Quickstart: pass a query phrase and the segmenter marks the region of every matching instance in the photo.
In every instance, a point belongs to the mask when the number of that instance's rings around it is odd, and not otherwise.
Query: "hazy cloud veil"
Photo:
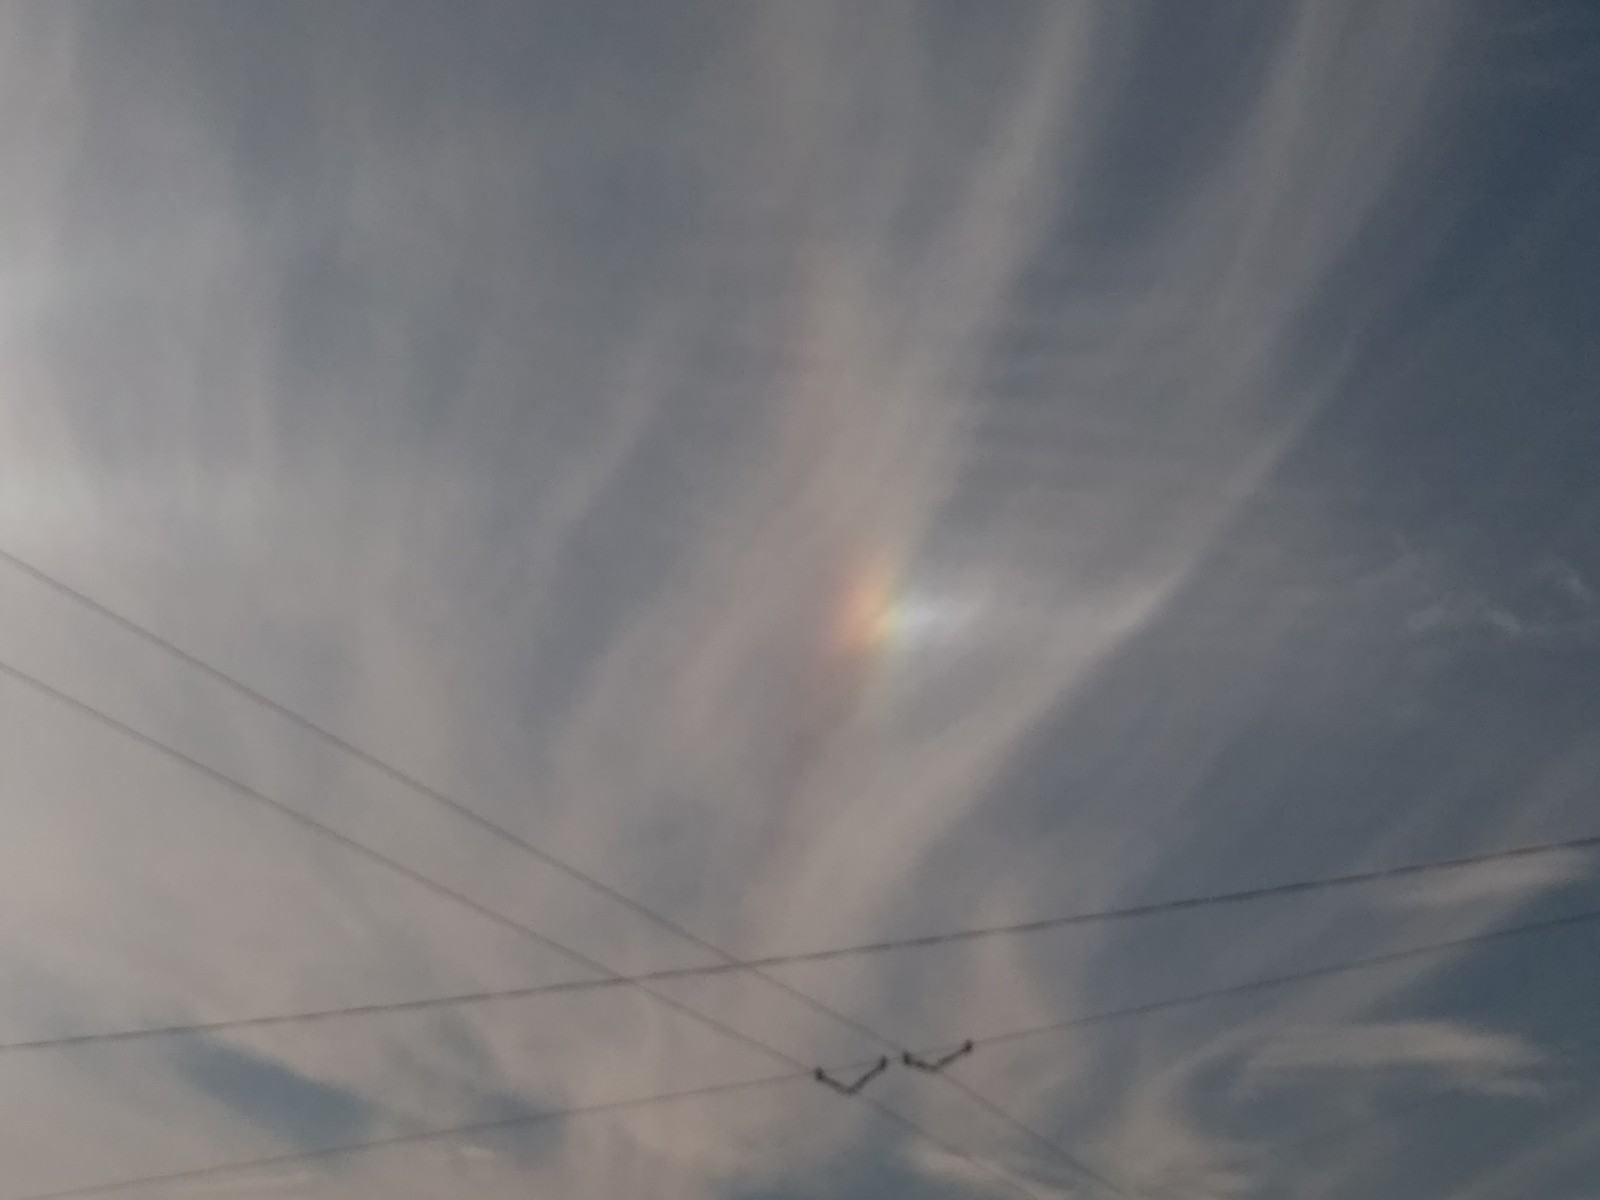
[[[1,11],[0,545],[740,956],[802,950],[1592,833],[1597,596],[1596,487],[1578,463],[1600,436],[1571,400],[1596,304],[1579,292],[1548,320],[1533,298],[1590,259],[1594,147],[1582,6],[1447,3],[1101,4],[19,3]],[[1494,1176],[1568,1196],[1599,1133],[1592,1085],[1552,1061],[1600,980],[1530,982],[1594,951],[1579,929],[1515,966],[1447,955],[1133,1023],[987,1048],[956,1068],[974,1088],[1141,1196],[1446,1195]],[[7,837],[0,840],[0,1041],[519,986],[593,974],[6,680],[0,688]],[[0,1056],[0,1195],[35,1193],[768,1075],[783,1065],[629,989],[239,1033]],[[195,1195],[752,1197],[1096,1192],[1096,1186],[940,1081],[896,1072],[872,1093],[972,1158],[934,1147],[810,1082],[207,1180]],[[1577,854],[1365,893],[779,969],[776,975],[906,1046],[940,1046],[1103,1008],[1490,929],[1528,906],[1589,887],[1590,861]],[[2,564],[0,658],[621,972],[709,959]],[[807,1063],[850,1064],[880,1048],[754,977],[723,974],[661,990]],[[1476,1147],[1387,1135],[1383,1113],[1431,1094],[1509,1132]],[[1473,354],[1492,344],[1520,392],[1517,407]]]

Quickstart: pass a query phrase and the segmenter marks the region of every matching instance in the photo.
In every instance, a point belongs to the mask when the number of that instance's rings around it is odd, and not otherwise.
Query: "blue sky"
[[[0,547],[739,956],[779,954],[1435,859],[1600,833],[1600,405],[1600,20],[1586,3],[841,4],[21,3],[1,11]],[[1594,1199],[1600,1137],[1600,931],[1580,924],[1280,989],[979,1049],[950,1069],[963,1083],[1141,1198]],[[0,1042],[374,1003],[592,977],[588,968],[242,797],[9,676],[0,683]],[[684,1007],[808,1065],[870,1060],[880,1047],[762,979],[736,973],[623,990],[0,1056],[0,1200],[749,1079],[785,1068]],[[592,1195],[680,1200],[1112,1194],[942,1081],[895,1069],[869,1092],[945,1146],[805,1080],[118,1194],[283,1197]],[[773,976],[905,1046],[935,1046],[1600,906],[1592,861],[1574,852],[1284,901],[775,969]],[[709,953],[551,870],[0,561],[1,661],[619,973],[707,962]]]

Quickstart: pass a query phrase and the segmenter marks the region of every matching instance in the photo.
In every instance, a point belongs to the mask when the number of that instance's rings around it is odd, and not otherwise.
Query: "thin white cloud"
[[[1156,1198],[1192,1197],[1215,1200],[1249,1194],[1257,1152],[1248,1144],[1219,1133],[1205,1118],[1208,1106],[1200,1099],[1199,1074],[1225,1053],[1235,1039],[1224,1037],[1215,1045],[1202,1046],[1141,1077],[1122,1096],[1116,1118],[1094,1144],[1097,1161],[1119,1163],[1122,1182],[1136,1194]]]
[[[1581,851],[1568,851],[1521,859],[1512,859],[1405,882],[1381,892],[1383,902],[1403,907],[1420,906],[1442,907],[1486,900],[1504,900],[1589,879],[1593,869],[1593,854]]]
[[[1543,1063],[1545,1056],[1519,1036],[1476,1029],[1449,1020],[1373,1022],[1290,1031],[1276,1037],[1249,1057],[1242,1070],[1245,1078],[1262,1084],[1272,1077],[1322,1070],[1361,1071],[1410,1070],[1439,1077],[1450,1086],[1490,1093],[1525,1092],[1531,1085],[1530,1074]]]
[[[1044,1200],[1055,1197],[1065,1200],[1091,1194],[1087,1186],[1063,1188],[1044,1182],[1032,1175],[1019,1172],[1013,1166],[994,1158],[983,1156],[962,1157],[924,1142],[916,1142],[907,1147],[906,1160],[914,1169],[933,1179],[961,1184],[976,1194],[1011,1198],[1023,1193]]]
[[[729,21],[654,84],[572,51],[590,80],[526,70],[529,98],[448,85],[405,58],[404,30],[335,27],[270,113],[306,110],[307,166],[272,168],[288,199],[250,169],[278,145],[240,146],[225,119],[240,96],[204,72],[209,47],[175,32],[108,54],[92,6],[63,6],[5,63],[0,141],[24,182],[7,195],[7,330],[0,342],[0,542],[46,564],[738,951],[856,940],[910,923],[1013,919],[1146,887],[1193,780],[1210,769],[1244,703],[1218,678],[1183,745],[1145,747],[1138,819],[1115,792],[1070,798],[1058,843],[1002,844],[950,888],[940,864],[956,833],[977,829],[1014,749],[1164,610],[1341,384],[1340,366],[1297,362],[1298,325],[1376,212],[1409,182],[1449,61],[1452,17],[1444,7],[1374,5],[1346,11],[1311,2],[1290,10],[1252,104],[1108,277],[1022,313],[1013,299],[1074,220],[1133,39],[1122,4],[1044,6],[985,45],[940,46],[914,6],[787,5]],[[77,996],[84,1025],[164,1013],[222,1015],[567,976],[578,971],[242,810],[181,774],[65,724],[8,687],[2,700],[24,746],[6,762],[24,837],[3,853],[15,902],[0,906],[8,962]],[[11,579],[0,652],[622,970],[701,957],[79,617]],[[468,1119],[487,1093],[596,1103],[770,1068],[635,995],[250,1044],[325,1085],[397,1100],[389,1121]],[[712,1197],[743,1172],[825,1160],[864,1136],[849,1114],[783,1092],[562,1128],[532,1176],[551,1193]],[[1094,939],[1061,964],[1020,943],[971,949],[927,971],[865,961],[809,976],[803,985],[899,1036],[908,991],[929,1034],[1048,1019],[1095,994]],[[1197,1121],[1191,1069],[1116,1098],[1085,1048],[1026,1063],[997,1072],[1019,1109],[1103,1101],[1099,1148],[1153,1187],[1232,1196],[1249,1185],[1249,1153]],[[872,690],[871,666],[823,659],[818,633],[851,577],[881,561],[1006,600],[963,624],[964,651],[913,697]],[[962,487],[1001,456],[972,430],[993,346],[1012,324],[1033,320],[1066,348],[1047,386],[1071,489],[1030,477],[954,551],[940,539]],[[109,1137],[75,1166],[90,1175],[194,1158],[189,1141],[140,1136],[145,1112],[101,1076],[161,1080],[160,1123],[175,1129],[206,1104],[156,1057],[49,1078],[40,1112],[64,1121],[87,1089]],[[672,991],[810,1063],[857,1056],[855,1036],[746,978]],[[160,186],[82,224],[121,255],[89,263],[67,215],[106,198],[73,190],[114,143],[151,156]],[[1413,1065],[1454,1072],[1500,1045],[1427,1026]],[[70,1144],[22,1130],[0,1145],[43,1190]],[[1559,879],[1549,864],[1456,881],[1506,905]],[[1014,870],[1019,855],[1094,845],[1066,882]],[[245,1116],[212,1113],[196,1123],[218,1151],[259,1144]],[[513,1194],[512,1167],[480,1152],[426,1157],[444,1173],[469,1163]],[[1243,975],[1290,940],[1266,935],[1218,950]],[[1341,1045],[1373,1070],[1405,1052],[1371,1032]],[[1095,428],[1115,428],[1140,452],[1097,456],[1076,447]],[[918,1170],[983,1187],[961,1162],[910,1149]],[[1362,1010],[1372,991],[1328,992],[1328,1021]],[[22,1030],[48,1006],[16,988],[6,1014]],[[1311,1069],[1306,1048],[1259,1070]]]

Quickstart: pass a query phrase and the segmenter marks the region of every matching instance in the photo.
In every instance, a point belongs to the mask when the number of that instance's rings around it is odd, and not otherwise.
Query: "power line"
[[[1043,1200],[1040,1196],[1030,1188],[1019,1182],[1011,1175],[988,1163],[979,1163],[972,1156],[941,1141],[931,1138],[915,1123],[895,1110],[867,1098],[866,1103],[880,1114],[933,1144],[948,1153],[983,1171],[1009,1191],[1030,1200]],[[1106,1184],[1120,1195],[1124,1194],[1113,1185]],[[1099,1182],[1098,1178],[1091,1172],[1089,1176]]]
[[[670,918],[485,817],[477,811],[300,714],[96,600],[1,548],[0,558],[53,591],[93,611],[143,641],[175,657],[231,691],[276,714],[299,729],[363,763],[407,789],[438,804],[545,865],[589,887],[640,916],[722,959],[730,969],[743,970],[800,1002],[902,1055],[908,1049],[851,1017],[737,957]],[[420,883],[532,938],[603,974],[625,981],[617,972],[393,860],[218,771],[12,667],[0,665],[15,678],[47,692],[81,712],[175,758],[246,797],[261,802]],[[703,1015],[641,982],[632,982],[635,987],[728,1036],[798,1066],[797,1060],[715,1019]],[[1123,1196],[1122,1190],[1060,1146],[1051,1146],[1072,1168]],[[1032,1137],[1038,1136],[953,1078],[952,1083]],[[869,1099],[865,1102],[887,1114],[893,1111]]]
[[[557,982],[510,989],[489,990],[397,1001],[384,1001],[294,1012],[179,1023],[141,1028],[88,1032],[0,1043],[0,1053],[14,1053],[196,1034],[213,1034],[274,1027],[312,1024],[335,1019],[425,1011],[523,999],[572,991],[587,991],[645,982],[666,977],[655,973],[646,975]]]
[[[1043,1200],[1036,1193],[993,1165],[979,1161],[970,1154],[933,1135],[910,1118],[881,1102],[858,1094],[854,1098],[865,1104],[880,1115],[901,1126],[917,1137],[988,1175],[1008,1190],[1029,1200]]]
[[[314,721],[97,600],[0,547],[0,560],[61,596],[99,616],[257,706],[266,709],[294,727],[359,762],[413,793],[441,806],[486,833],[668,931],[723,960],[725,971],[748,971],[808,1007],[883,1045],[891,1045],[886,1039],[845,1014],[745,962],[677,922],[494,821],[465,804]],[[181,756],[192,766],[223,782],[224,777],[186,756]],[[258,798],[298,818],[298,811],[263,797]],[[41,687],[43,683],[13,670],[14,675]],[[586,960],[585,965],[613,976],[617,975]],[[56,697],[72,702],[64,694],[48,688]],[[533,934],[548,946],[556,946],[549,939]],[[473,903],[475,909],[485,914],[489,911]]]
[[[64,707],[201,775],[241,798],[269,809],[303,828],[324,836],[359,856],[383,866],[435,894],[553,950],[606,977],[606,983],[629,986],[710,1029],[809,1075],[814,1069],[788,1053],[647,985],[644,981],[623,974],[513,918],[496,911],[453,888],[284,803],[24,671],[0,659],[0,674],[48,697]],[[1039,1200],[1008,1177],[952,1147],[892,1109],[863,1096],[864,1103],[904,1125],[934,1145],[995,1176],[1016,1192]]]
[[[578,992],[677,978],[702,972],[706,968],[681,968],[623,977],[567,981],[398,1001],[376,1002],[321,1009],[121,1030],[96,1031],[0,1043],[0,1053],[37,1051],[174,1036],[231,1032],[250,1029],[307,1024],[352,1017],[394,1014],[485,1003],[506,1002],[543,995]],[[1092,1024],[1153,1014],[1247,992],[1285,986],[1305,980],[1378,967],[1398,961],[1498,939],[1539,932],[1600,919],[1600,909],[1493,930],[1463,938],[1421,945],[1383,954],[1225,986],[1138,1005],[1099,1012],[969,1040],[951,1052],[945,1049],[925,1051],[932,1058],[963,1055],[966,1046],[994,1045]],[[922,1062],[922,1056],[913,1051],[912,1058]],[[935,1069],[942,1072],[945,1063],[937,1063]]]
[[[599,978],[429,999],[370,1004],[292,1014],[78,1035],[0,1044],[0,1052],[50,1048],[160,1036],[266,1026],[529,997],[539,994],[620,986],[631,986],[726,1036],[803,1070],[801,1061],[647,986],[651,981],[746,971],[903,1055],[908,1048],[766,973],[759,968],[944,943],[1278,896],[1591,846],[1600,838],[1582,838],[1429,863],[1112,910],[790,955],[741,960],[629,898],[627,906],[726,959],[721,963],[625,975],[275,799],[1,660],[0,672],[233,791],[396,872],[418,884],[603,975]],[[977,1039],[977,1044],[995,1044],[1098,1022],[1152,1013],[1206,1000],[1379,965],[1466,944],[1600,917],[1600,911],[1364,959]],[[957,1077],[945,1076],[946,1082],[1030,1139],[1045,1145],[1084,1176],[1121,1195],[1121,1187],[1058,1144],[1038,1133]],[[873,1108],[899,1119],[898,1113],[868,1099]]]
[[[529,1126],[547,1121],[606,1113],[719,1094],[756,1089],[805,1078],[807,1072],[795,1072],[748,1080],[704,1086],[640,1098],[605,1102],[440,1129],[413,1132],[364,1141],[245,1160],[210,1165],[163,1174],[131,1178],[27,1196],[18,1200],[66,1200],[108,1194],[140,1187],[186,1183],[249,1170],[272,1168],[408,1145],[445,1140]]]
[[[1093,924],[1312,893],[1558,853],[1600,848],[1600,833],[1450,858],[1119,907],[1093,910],[1010,923],[965,928],[801,952],[740,959],[662,913],[485,816],[477,810],[318,723],[1,547],[0,560],[47,588],[94,613],[325,744],[358,761],[415,794],[444,807],[485,832],[685,940],[725,960],[720,964],[692,969],[698,973],[753,972],[772,967],[802,964],[1004,936],[1023,935],[1079,925]],[[820,1003],[776,979],[762,976],[766,981],[811,1004]],[[830,1012],[836,1018],[849,1022],[841,1013]]]
[[[746,972],[818,1012],[903,1055],[907,1049],[855,1019],[766,972],[766,968],[1041,931],[1292,895],[1600,845],[1600,835],[1420,864],[1413,864],[1231,892],[864,944],[798,954],[741,959],[656,910],[488,818],[467,805],[317,723],[108,606],[2,548],[0,559],[54,592],[91,611],[309,735],[368,766],[408,790],[435,803],[532,858],[614,901],[645,919],[723,960],[712,968],[691,969],[695,973]],[[684,1007],[643,985],[642,978],[623,976],[513,921],[518,930],[610,977],[609,983],[637,986],[683,1012]],[[505,923],[508,919],[402,865],[386,860],[415,880],[435,887],[482,914]],[[1058,1146],[1060,1156],[1093,1179],[1099,1175]],[[255,796],[306,823],[311,819],[256,792]],[[236,783],[190,758],[178,756],[219,781]],[[1019,1131],[1037,1140],[1038,1135],[1006,1115]],[[360,845],[315,822],[350,847]],[[995,1105],[973,1091],[970,1097],[988,1108]],[[738,1032],[723,1026],[723,1032],[746,1041]],[[970,1089],[950,1076],[953,1086]],[[12,671],[27,682],[42,683]]]
[[[360,857],[385,867],[428,891],[562,955],[584,967],[603,974],[609,984],[633,986],[670,1007],[746,1045],[781,1059],[793,1067],[806,1068],[804,1063],[780,1051],[635,980],[509,916],[502,913],[299,810],[82,701],[1,659],[0,674],[35,690],[75,712],[191,770],[240,797],[280,815],[299,826],[331,840]]]
[[[175,658],[226,689],[271,712],[290,725],[372,769],[407,790],[445,808],[475,827],[677,936],[726,960],[727,970],[749,970],[753,968],[663,914],[485,816],[473,808],[318,723],[12,553],[0,547],[0,560],[65,598],[93,612],[142,641]],[[792,993],[814,1005],[821,1002]],[[767,980],[776,986],[787,987],[781,981]],[[849,1021],[840,1014],[831,1013],[836,1018]]]
[[[22,1052],[192,1034],[230,1032],[256,1028],[306,1024],[351,1017],[381,1015],[504,1002],[570,992],[581,992],[723,974],[739,969],[735,964],[706,964],[590,979],[567,980],[503,989],[484,990],[394,1001],[381,1001],[319,1009],[107,1031],[94,1031],[0,1043],[0,1053]],[[1283,985],[1305,978],[1371,967],[1390,960],[1386,957],[1378,960],[1363,959],[1177,997],[1146,1004],[982,1038],[980,1044],[1028,1037],[1078,1025],[1157,1012],[1239,992]],[[1466,942],[1510,936],[1545,929],[1547,921],[1399,951],[1395,955],[1409,957],[1458,947]]]
[[[78,1200],[143,1187],[188,1183],[253,1170],[268,1169],[404,1146],[522,1128],[551,1120],[575,1118],[768,1087],[810,1077],[810,1072],[798,1071],[758,1078],[710,1085],[644,1097],[546,1111],[536,1114],[409,1133],[247,1160],[216,1164],[155,1175],[136,1177],[25,1196],[17,1200]],[[867,1102],[884,1116],[942,1150],[988,1172],[1002,1185],[1029,1200],[1040,1200],[1032,1191],[1018,1184],[1013,1178],[973,1159],[962,1151],[931,1135],[902,1114],[872,1101]],[[835,1069],[848,1072],[850,1066]]]
[[[1600,834],[1451,858],[1276,884],[1262,887],[1075,913],[1000,925],[974,927],[789,954],[746,959],[743,965],[760,968],[811,963],[1004,936],[1024,935],[1074,926],[1096,924],[1343,888],[1518,859],[1600,847]]]
[[[1028,1139],[1062,1160],[1093,1182],[1119,1196],[1128,1197],[1130,1193],[1123,1186],[1088,1164],[1057,1141],[1048,1137],[1022,1121],[996,1102],[953,1074],[940,1074],[941,1079],[990,1114],[1016,1130]]]
[[[996,1045],[1095,1024],[1148,1015],[1211,1000],[1384,966],[1419,957],[1492,941],[1600,921],[1600,908],[1562,916],[1329,965],[1321,966],[1128,1007],[1120,1008],[972,1039],[976,1046]]]
[[[519,988],[215,1021],[171,1025],[152,1028],[84,1033],[0,1044],[0,1053],[51,1049],[201,1033],[229,1032],[244,1029],[303,1024],[347,1017],[375,1015],[515,1000],[540,995],[589,990],[717,972],[723,967],[665,969],[636,976],[559,982]],[[1376,967],[1470,945],[1581,924],[1600,918],[1600,909],[1358,959],[1245,982],[982,1037],[963,1045],[994,1045],[1100,1023],[1151,1015],[1213,1000]],[[982,1107],[1007,1120],[1032,1139],[1042,1140],[1039,1135],[954,1076],[945,1077]],[[897,1115],[875,1104],[885,1115]]]
[[[1337,974],[1382,966],[1420,956],[1507,937],[1559,929],[1600,919],[1600,909],[1522,925],[1323,967],[1248,982],[1171,999],[965,1041],[953,1057],[966,1053],[970,1048],[1018,1040],[1095,1023],[1145,1015],[1205,1001]],[[1021,1121],[991,1099],[977,1091],[955,1075],[941,1072],[940,1077],[979,1105],[1038,1144],[1073,1163],[1079,1171],[1122,1196],[1128,1192],[1071,1155],[1060,1144]]]

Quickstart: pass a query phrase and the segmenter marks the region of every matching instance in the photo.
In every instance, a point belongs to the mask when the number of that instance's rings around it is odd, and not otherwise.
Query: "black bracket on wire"
[[[852,1096],[857,1094],[871,1081],[888,1069],[889,1061],[888,1057],[882,1057],[877,1063],[852,1083],[846,1084],[832,1078],[821,1068],[817,1068],[814,1073],[815,1079],[843,1095]]]
[[[931,1073],[937,1073],[956,1060],[974,1051],[975,1043],[969,1039],[957,1049],[931,1062],[920,1058],[908,1051],[902,1054],[902,1060],[905,1066]]]

